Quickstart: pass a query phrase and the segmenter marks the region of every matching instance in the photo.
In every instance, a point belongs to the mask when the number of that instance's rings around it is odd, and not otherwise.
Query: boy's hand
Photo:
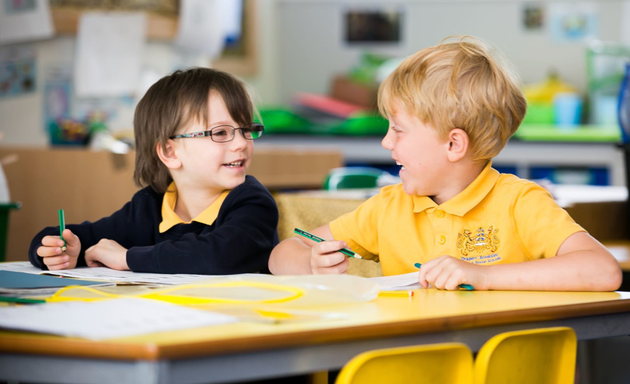
[[[81,247],[80,239],[68,229],[64,229],[63,236],[66,242],[66,251],[61,250],[64,244],[60,236],[45,236],[42,240],[42,245],[37,250],[37,255],[43,258],[44,264],[51,270],[71,269],[76,267],[78,257]]]
[[[123,247],[114,240],[106,239],[101,239],[98,243],[89,248],[85,252],[85,259],[88,267],[100,267],[105,266],[115,270],[129,270],[126,260],[126,255],[127,249]]]
[[[454,290],[458,290],[460,284],[468,284],[473,286],[475,290],[487,290],[489,287],[487,273],[487,269],[482,266],[472,264],[450,256],[445,255],[425,263],[421,266],[418,278],[419,283],[426,289],[430,283],[434,287],[439,289]]]
[[[348,268],[349,264],[346,256],[338,251],[347,246],[345,242],[341,241],[325,241],[316,244],[311,248],[310,267],[313,274],[344,274]]]

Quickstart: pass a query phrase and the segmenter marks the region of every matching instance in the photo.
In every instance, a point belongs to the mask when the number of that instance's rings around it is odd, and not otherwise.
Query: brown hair
[[[421,121],[437,129],[441,137],[446,138],[451,129],[457,128],[463,129],[469,137],[471,158],[475,161],[489,160],[498,154],[521,123],[526,111],[526,100],[521,89],[519,80],[510,65],[496,49],[491,49],[479,40],[468,36],[453,36],[445,39],[438,45],[421,50],[403,61],[385,80],[379,90],[379,109],[384,116],[395,112],[395,106],[399,105],[408,113],[415,116]]]
[[[191,68],[184,71],[179,70],[161,79],[152,86],[140,101],[135,111],[134,120],[134,130],[136,149],[136,158],[134,176],[135,183],[141,187],[149,185],[158,193],[165,192],[172,181],[171,173],[158,157],[156,149],[159,143],[166,150],[165,145],[168,139],[189,123],[192,119],[196,119],[205,126],[209,125],[208,106],[210,92],[215,91],[221,96],[231,117],[241,126],[252,122],[255,112],[252,101],[244,84],[233,76],[222,71],[206,68]]]

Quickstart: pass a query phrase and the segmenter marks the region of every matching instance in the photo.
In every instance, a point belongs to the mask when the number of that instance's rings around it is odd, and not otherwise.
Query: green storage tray
[[[621,132],[618,126],[614,125],[609,126],[589,125],[582,125],[575,127],[563,127],[551,124],[521,124],[514,136],[514,138],[525,141],[554,142],[604,142],[617,143],[621,141]]]
[[[260,110],[263,125],[265,126],[265,133],[309,133],[311,123],[307,120],[286,109],[277,108],[279,109],[272,109]]]
[[[379,115],[377,115],[366,113],[358,113],[350,117],[337,126],[331,127],[330,132],[332,134],[358,136],[364,136],[373,135],[384,136],[387,132],[389,125],[388,121]]]

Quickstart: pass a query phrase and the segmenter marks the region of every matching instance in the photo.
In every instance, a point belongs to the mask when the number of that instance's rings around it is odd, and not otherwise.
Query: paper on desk
[[[376,282],[380,285],[382,291],[410,290],[415,289],[422,288],[418,281],[418,272],[413,272],[405,274],[388,276],[378,277],[373,277],[369,279]]]
[[[121,96],[133,94],[136,90],[140,73],[142,52],[146,40],[145,27],[145,16],[141,13],[107,13],[89,12],[80,17],[77,40],[77,51],[75,65],[75,87],[77,95],[81,97],[92,96]]]
[[[142,334],[236,322],[237,318],[222,314],[194,309],[154,300],[147,299],[125,298],[90,302],[76,301],[0,308],[0,327],[4,328],[45,333],[96,340],[124,337]]]
[[[53,34],[53,29],[48,0],[35,0],[30,2],[26,1],[2,1],[0,8],[0,44],[14,43],[51,37]]]
[[[206,279],[212,278],[214,276],[206,275],[180,274],[168,274],[146,273],[141,273],[129,271],[119,271],[104,267],[97,267],[93,268],[78,268],[65,270],[51,271],[41,271],[39,272],[53,275],[93,280],[116,282],[135,283],[176,284],[180,284],[191,283]]]
[[[37,274],[45,274],[83,279],[127,283],[149,283],[169,285],[174,284],[184,284],[197,282],[201,280],[207,280],[214,277],[220,277],[224,278],[226,276],[199,275],[189,274],[169,274],[147,273],[141,273],[129,271],[118,271],[104,267],[88,268],[81,268],[53,271],[42,270],[33,266],[30,262],[12,262],[8,263],[0,263],[0,270]]]
[[[30,262],[26,261],[27,262],[12,262],[0,263],[0,271],[4,270],[18,272],[34,274],[38,274],[42,273],[42,270],[38,268],[33,266]]]

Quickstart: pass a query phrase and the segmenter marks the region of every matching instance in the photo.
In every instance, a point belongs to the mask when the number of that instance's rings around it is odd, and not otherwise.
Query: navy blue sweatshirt
[[[222,204],[215,222],[211,226],[196,222],[177,224],[162,234],[157,230],[162,219],[161,211],[164,193],[155,193],[150,186],[138,191],[122,209],[93,223],[87,221],[80,224],[66,226],[81,240],[81,250],[76,267],[86,266],[84,251],[104,238],[114,240],[127,249],[127,265],[134,272],[205,274],[217,275],[258,272],[268,273],[268,260],[273,247],[278,244],[278,212],[276,203],[267,189],[251,176],[247,176],[245,182],[231,191]],[[47,227],[35,236],[29,249],[29,259],[35,267],[48,269],[36,252],[44,235],[59,235],[59,227]]]

